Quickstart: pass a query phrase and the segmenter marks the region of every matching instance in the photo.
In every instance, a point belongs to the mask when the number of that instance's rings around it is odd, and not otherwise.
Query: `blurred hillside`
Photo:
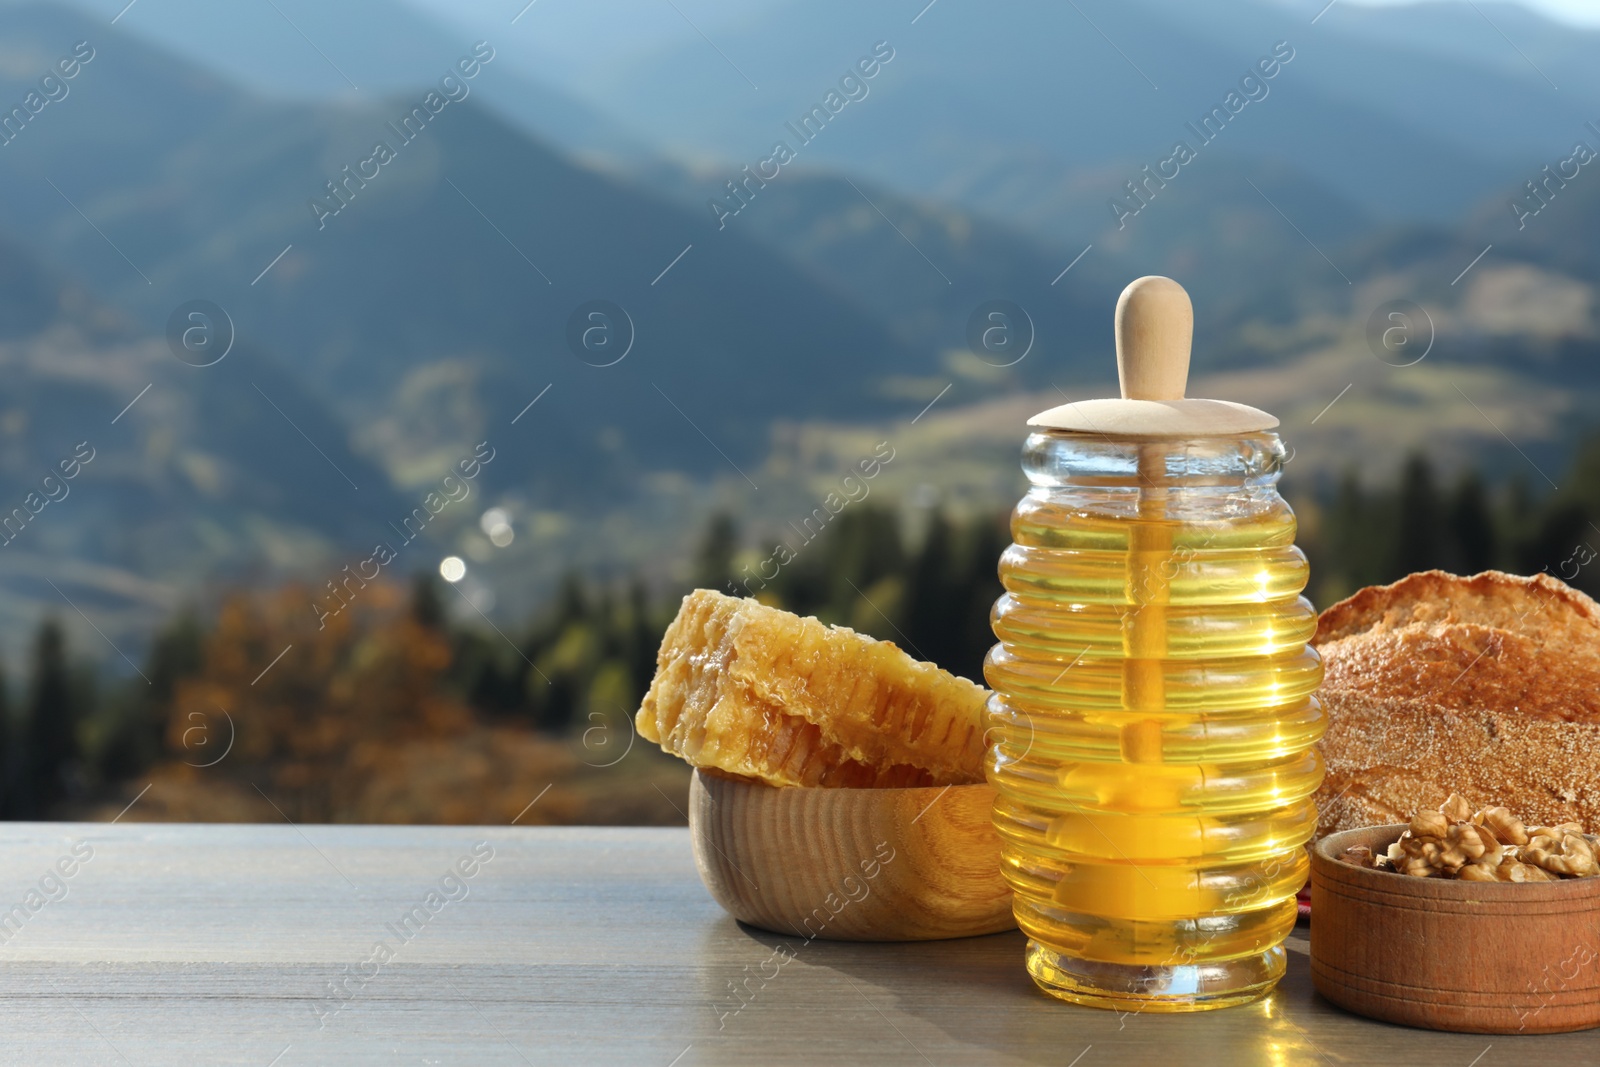
[[[128,672],[179,603],[215,611],[233,589],[326,584],[426,507],[393,572],[405,576],[459,556],[467,573],[444,600],[449,623],[514,626],[545,611],[570,573],[599,588],[639,581],[653,604],[685,585],[708,515],[725,511],[756,541],[812,512],[840,475],[883,444],[895,454],[871,490],[916,545],[936,508],[960,523],[987,521],[1021,492],[1016,455],[1032,411],[1111,390],[1111,309],[1122,284],[1141,273],[1172,273],[1197,296],[1193,393],[1230,397],[1276,411],[1293,455],[1283,483],[1308,516],[1334,505],[1352,468],[1370,493],[1394,492],[1409,454],[1428,454],[1446,485],[1473,471],[1549,507],[1597,410],[1600,181],[1587,164],[1534,199],[1525,185],[1570,156],[1600,101],[1592,54],[1600,36],[1499,4],[1310,10],[1293,3],[1184,4],[1172,0],[983,8],[781,3],[690,5],[725,58],[668,9],[575,60],[591,13],[361,2],[266,6],[0,3],[0,100],[22,102],[81,40],[94,56],[0,148],[0,356],[10,387],[0,401],[0,491],[19,506],[44,474],[86,440],[96,457],[0,557],[0,646],[15,659],[43,611],[59,611],[74,645]],[[1138,206],[1125,188],[1270,54],[1278,69],[1191,163]],[[743,175],[864,56],[890,53],[852,99],[765,184]],[[211,367],[176,346],[192,301],[209,301],[233,347]],[[480,445],[495,456],[437,514],[424,503]],[[1005,303],[1011,348],[991,352],[972,341],[994,301]],[[1412,305],[1404,352],[1374,344],[1391,301]],[[721,226],[706,204],[737,177],[746,203]],[[584,347],[592,302],[610,302],[600,348]],[[393,141],[394,158],[354,178],[377,140]],[[1113,196],[1140,209],[1120,227],[1107,207]],[[1518,224],[1510,198],[1540,207]]]
[[[371,508],[401,517],[407,510],[381,470],[349,448],[338,419],[303,388],[299,378],[244,341],[222,363],[201,372],[176,361],[164,341],[148,335],[14,246],[0,245],[0,374],[0,490],[6,525],[0,555],[0,629],[12,654],[41,613],[77,604],[113,634],[150,633],[186,594],[199,593],[209,581],[247,581],[296,571],[327,544],[365,540]],[[297,429],[322,443],[323,452],[292,446]],[[77,472],[63,479],[63,461]]]
[[[320,624],[302,586],[230,594],[213,613],[180,612],[169,621],[135,679],[110,682],[70,645],[53,619],[38,629],[20,684],[0,684],[5,779],[0,812],[12,818],[89,815],[143,820],[464,823],[681,823],[687,804],[688,768],[637,737],[632,717],[653,673],[659,639],[689,582],[658,597],[637,581],[597,585],[571,573],[546,609],[517,626],[450,623],[437,581],[423,577],[406,593],[391,583],[347,586],[348,608]],[[771,541],[720,515],[703,530],[689,581],[853,627],[977,680],[989,645],[988,609],[1000,593],[994,563],[1008,539],[1003,512],[963,520],[933,509],[912,529],[883,501],[848,504],[809,540],[787,534],[795,558],[773,569]],[[1466,574],[1489,568],[1554,575],[1592,594],[1600,593],[1600,438],[1559,474],[1564,489],[1536,503],[1522,482],[1491,484],[1472,472],[1445,478],[1419,455],[1406,460],[1397,488],[1373,488],[1351,473],[1329,501],[1300,500],[1301,542],[1312,563],[1311,595],[1324,606],[1360,587],[1435,566]]]

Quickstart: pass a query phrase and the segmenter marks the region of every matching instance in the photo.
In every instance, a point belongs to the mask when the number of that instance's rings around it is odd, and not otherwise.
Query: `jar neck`
[[[1287,452],[1277,434],[1269,432],[1185,438],[1121,437],[1056,430],[1031,432],[1024,446],[1022,467],[1032,485],[1042,487],[1098,486],[1178,490],[1209,487],[1270,488],[1276,484]]]

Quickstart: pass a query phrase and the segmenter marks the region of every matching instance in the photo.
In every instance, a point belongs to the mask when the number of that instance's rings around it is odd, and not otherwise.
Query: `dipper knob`
[[[1193,326],[1193,306],[1185,289],[1174,280],[1160,276],[1144,276],[1130,283],[1122,292],[1116,306],[1115,327],[1118,374],[1123,399],[1167,401],[1184,399],[1191,355]]]
[[[1182,285],[1167,277],[1146,276],[1129,283],[1118,299],[1115,317],[1116,356],[1121,397],[1073,401],[1041,412],[1027,421],[1029,426],[1112,437],[1198,437],[1258,432],[1278,426],[1278,420],[1267,412],[1231,401],[1185,398],[1192,343],[1193,307]]]

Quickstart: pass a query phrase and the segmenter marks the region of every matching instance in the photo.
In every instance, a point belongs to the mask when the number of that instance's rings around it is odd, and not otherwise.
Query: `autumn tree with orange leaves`
[[[158,769],[154,803],[169,817],[216,817],[207,809],[219,805],[236,813],[221,817],[284,818],[298,822],[508,822],[541,788],[575,762],[566,746],[523,730],[485,727],[443,681],[453,655],[447,633],[418,618],[400,589],[373,583],[344,611],[319,623],[304,587],[290,586],[268,594],[230,596],[205,641],[202,670],[178,683],[167,724],[166,746],[182,756]],[[560,816],[561,805],[554,802],[540,816]]]

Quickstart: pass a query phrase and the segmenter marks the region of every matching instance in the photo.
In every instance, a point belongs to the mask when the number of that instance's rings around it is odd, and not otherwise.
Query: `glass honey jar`
[[[1324,771],[1315,745],[1326,726],[1317,696],[1323,666],[1308,642],[1317,627],[1293,514],[1276,489],[1285,453],[1271,415],[1238,403],[1184,398],[1193,321],[1188,295],[1171,279],[1147,277],[1130,284],[1117,304],[1116,334],[1122,398],[1069,403],[1034,416],[1022,462],[1031,487],[1012,515],[1012,543],[999,562],[1004,594],[991,612],[997,643],[986,660],[992,730],[989,775],[999,794],[994,810],[1030,974],[1045,991],[1068,1001],[1123,1010],[1192,1011],[1247,1002],[1268,993],[1285,971],[1284,939],[1296,920],[1295,895],[1308,878],[1304,846],[1317,824],[1312,798]]]

